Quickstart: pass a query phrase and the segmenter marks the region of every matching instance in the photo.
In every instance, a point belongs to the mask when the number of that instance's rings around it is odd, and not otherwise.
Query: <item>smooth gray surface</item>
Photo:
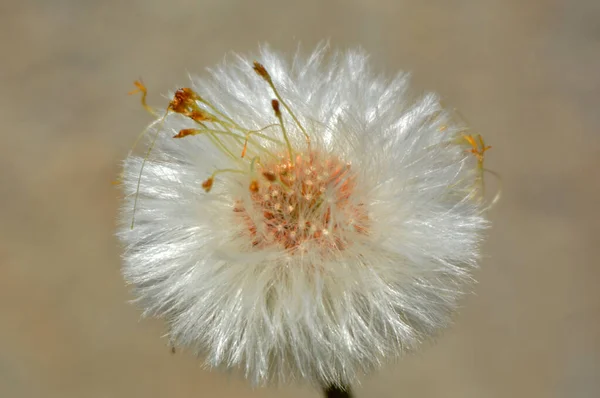
[[[111,182],[136,135],[149,120],[136,99],[125,95],[141,75],[151,92],[150,103],[167,105],[161,94],[186,82],[186,71],[199,73],[222,59],[227,51],[255,51],[259,42],[268,41],[278,49],[294,51],[299,40],[307,50],[324,38],[336,46],[363,45],[381,70],[394,74],[399,68],[413,71],[417,86],[441,92],[446,102],[457,108],[494,148],[487,155],[487,166],[503,174],[504,198],[491,214],[494,225],[485,248],[487,257],[477,275],[478,282],[451,330],[418,354],[363,380],[356,397],[442,397],[446,398],[519,397],[595,397],[600,395],[600,214],[598,206],[600,187],[600,4],[597,0],[347,1],[187,0],[159,1],[5,0],[0,3],[0,118],[2,122],[0,159],[0,397],[318,397],[311,389],[251,389],[240,377],[202,370],[199,361],[184,353],[169,354],[161,321],[139,321],[139,311],[125,301],[130,299],[119,272],[119,250],[113,234],[119,194]]]

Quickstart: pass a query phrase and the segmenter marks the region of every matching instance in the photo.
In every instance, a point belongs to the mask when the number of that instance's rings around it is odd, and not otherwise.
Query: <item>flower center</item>
[[[367,234],[368,217],[363,204],[355,200],[356,177],[349,163],[345,163],[334,156],[312,152],[308,154],[296,154],[293,163],[287,155],[279,156],[278,160],[260,165],[258,171],[260,178],[249,183],[250,201],[247,205],[238,200],[234,209],[246,227],[245,232],[252,241],[252,246],[259,248],[275,245],[295,252],[306,242],[310,241],[325,249],[344,249],[348,244],[348,234]]]

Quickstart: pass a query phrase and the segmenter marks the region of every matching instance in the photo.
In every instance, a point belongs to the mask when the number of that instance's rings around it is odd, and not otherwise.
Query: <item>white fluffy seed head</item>
[[[172,341],[196,350],[212,366],[240,367],[255,384],[303,379],[320,384],[350,384],[357,376],[401,355],[448,324],[461,291],[479,257],[479,246],[484,225],[480,187],[484,147],[483,140],[465,133],[441,107],[435,94],[411,95],[405,73],[390,80],[373,74],[362,51],[332,52],[321,46],[307,58],[296,56],[292,62],[264,47],[256,64],[241,56],[212,70],[209,79],[192,78],[191,87],[176,91],[166,114],[153,123],[147,135],[151,150],[147,158],[131,155],[125,161],[123,181],[126,196],[119,235],[125,247],[123,272],[147,314],[166,317]]]

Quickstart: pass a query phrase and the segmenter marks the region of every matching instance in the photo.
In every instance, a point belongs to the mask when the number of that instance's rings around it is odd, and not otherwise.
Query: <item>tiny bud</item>
[[[259,185],[257,181],[255,180],[254,180],[250,183],[249,188],[249,190],[254,193],[258,192],[259,188]]]
[[[276,175],[274,173],[270,172],[263,172],[263,176],[269,181],[272,182],[276,180]]]
[[[195,110],[188,114],[191,119],[197,122],[206,121],[213,121],[214,119],[212,116],[200,110]]]
[[[280,117],[281,115],[280,109],[279,106],[279,102],[277,99],[273,99],[271,103],[272,103],[272,107],[277,117]]]
[[[214,180],[211,176],[211,178],[209,178],[202,183],[202,188],[206,191],[204,192],[209,192],[211,189],[213,185]]]
[[[181,88],[175,92],[174,96],[169,105],[168,109],[176,113],[185,113],[190,103],[194,101],[198,98],[196,94],[192,89],[188,88]]]
[[[190,88],[185,87],[178,90],[178,91],[186,103],[197,100],[199,98],[198,97],[195,91],[194,91]]]
[[[182,138],[190,135],[194,135],[199,134],[199,130],[193,129],[181,129],[178,134],[174,135],[173,138]]]
[[[271,78],[265,67],[261,64],[255,61],[253,64],[253,68],[256,73],[260,76],[267,81],[269,81],[272,79]]]

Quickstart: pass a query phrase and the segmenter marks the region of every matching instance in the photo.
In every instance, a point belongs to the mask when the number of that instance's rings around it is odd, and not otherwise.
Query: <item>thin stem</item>
[[[276,115],[279,120],[284,139],[289,153],[290,159],[291,164],[294,165],[295,161],[292,147],[287,134],[281,113],[276,111]]]
[[[324,396],[327,398],[351,398],[353,397],[351,391],[349,387],[341,387],[333,385],[328,386],[324,387],[323,392],[324,390]]]
[[[270,74],[266,80],[267,81],[276,97],[286,110],[300,129],[303,133],[305,137],[310,149],[310,137],[296,116],[287,104],[282,98],[275,86],[270,76]]]
[[[141,165],[139,174],[137,184],[132,214],[132,219],[130,229],[133,230],[135,222],[135,214],[137,210],[141,180],[146,162],[150,154],[156,143],[158,137],[160,133],[160,125],[156,131],[155,135],[153,138]],[[164,122],[164,117],[160,122],[160,123]]]

